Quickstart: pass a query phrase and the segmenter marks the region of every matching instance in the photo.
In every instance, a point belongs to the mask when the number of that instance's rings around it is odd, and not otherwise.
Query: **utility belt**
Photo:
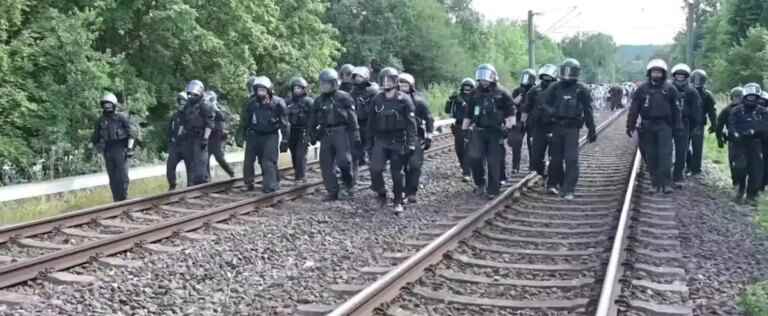
[[[552,119],[554,124],[559,126],[570,127],[581,127],[583,123],[583,122],[582,118],[565,117],[561,116],[553,116]]]
[[[262,136],[276,134],[278,133],[279,129],[275,129],[271,131],[260,131],[253,129],[249,128],[246,132],[250,135],[257,135]]]
[[[388,144],[406,144],[406,135],[405,131],[396,131],[394,132],[375,132],[375,141],[380,141],[384,144],[390,143]]]

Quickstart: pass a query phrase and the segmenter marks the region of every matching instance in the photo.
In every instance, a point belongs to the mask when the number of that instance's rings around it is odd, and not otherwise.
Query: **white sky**
[[[474,0],[473,5],[482,14],[489,19],[508,18],[519,20],[527,20],[527,10],[542,13],[533,19],[538,31],[556,40],[580,32],[600,32],[612,35],[617,44],[668,44],[673,42],[674,34],[685,27],[685,13],[682,0]]]

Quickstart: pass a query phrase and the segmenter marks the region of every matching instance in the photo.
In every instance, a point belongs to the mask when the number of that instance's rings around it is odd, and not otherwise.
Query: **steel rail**
[[[430,265],[442,260],[442,255],[455,245],[459,241],[470,234],[488,218],[494,215],[499,206],[529,182],[537,177],[536,173],[532,172],[513,186],[507,189],[493,200],[489,202],[423,248],[369,286],[362,290],[327,315],[330,316],[355,315],[369,315],[383,302],[391,300],[399,294],[401,288],[408,282],[414,281],[420,277],[423,270]],[[623,110],[618,112],[597,127],[597,132],[601,133],[627,111]],[[586,137],[582,137],[579,142],[580,148],[587,144]]]
[[[101,219],[115,217],[127,212],[138,211],[165,204],[179,201],[187,198],[199,196],[203,193],[213,193],[239,186],[238,182],[242,181],[243,177],[238,177],[209,183],[188,187],[144,197],[92,207],[32,221],[3,227],[0,228],[0,244],[6,243],[15,239],[19,239],[50,232],[57,229],[86,224],[95,219]],[[436,129],[450,125],[452,120],[443,120],[436,124]],[[319,160],[313,160],[308,165],[319,165]],[[279,171],[290,171],[293,167],[284,167]],[[448,137],[448,133],[442,132],[437,137]],[[262,180],[257,179],[257,184]]]
[[[18,262],[0,267],[0,289],[33,279],[42,274],[53,271],[59,271],[83,264],[96,259],[129,250],[138,244],[149,243],[170,237],[174,235],[200,228],[204,225],[222,221],[231,217],[251,212],[261,206],[268,205],[299,197],[309,191],[323,184],[322,180],[317,180],[282,191],[275,192],[230,203],[211,209],[192,214],[171,219],[134,230],[114,235],[107,238],[90,241],[41,256]],[[454,147],[452,142],[448,142],[430,149],[425,154],[437,153]],[[361,167],[360,171],[368,170],[368,167]]]
[[[637,150],[630,176],[629,183],[627,188],[622,206],[620,217],[613,243],[609,261],[603,283],[602,288],[595,316],[601,316],[616,315],[615,299],[617,294],[616,289],[619,288],[619,280],[621,264],[624,258],[627,234],[630,220],[632,201],[636,186],[638,173],[640,169],[642,158],[639,150]]]

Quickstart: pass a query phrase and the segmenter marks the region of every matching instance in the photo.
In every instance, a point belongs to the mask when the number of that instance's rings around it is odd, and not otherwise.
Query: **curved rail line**
[[[427,268],[442,261],[460,242],[468,238],[489,220],[495,217],[504,206],[509,204],[512,197],[518,195],[541,178],[532,173],[505,191],[498,197],[464,219],[373,283],[340,305],[328,315],[336,316],[343,315],[370,315],[400,295],[408,283],[418,280],[424,276]],[[613,311],[614,316],[618,280],[621,275],[619,267],[622,263],[632,199],[635,194],[635,184],[641,160],[639,152],[635,149],[635,153],[630,169],[617,163],[614,167],[629,173],[629,182],[623,184],[627,186],[621,206],[621,213],[613,242],[608,268],[599,304],[600,315],[609,315],[608,311]],[[509,304],[509,307],[517,309],[538,308],[547,308],[547,306],[536,306],[536,301],[531,305],[525,301],[494,302],[494,300],[478,298],[472,302],[464,302],[468,304]],[[576,300],[574,301],[546,301],[554,308],[566,308],[575,305],[586,305],[587,301]],[[510,284],[537,287],[553,284],[564,284],[568,282],[532,282],[509,280]],[[597,128],[600,134],[625,113],[623,111],[617,113]],[[615,179],[582,179],[583,182],[598,181],[612,181],[613,185],[622,185]],[[572,205],[567,207],[575,207],[570,213],[576,213],[591,206]],[[531,265],[509,264],[510,267],[528,269]],[[540,229],[551,233],[560,232],[556,229]],[[580,147],[586,146],[586,138],[581,138]],[[600,229],[582,229],[583,232],[592,232]],[[530,253],[542,254],[548,251],[533,251]],[[454,275],[453,277],[462,282],[461,277]],[[590,304],[597,303],[596,297]],[[589,215],[588,211],[579,215]],[[458,302],[467,298],[457,298]],[[572,255],[580,252],[567,252]],[[588,220],[583,223],[594,223]],[[565,242],[579,242],[574,240]],[[513,230],[521,227],[512,227]],[[602,212],[603,215],[611,213]]]

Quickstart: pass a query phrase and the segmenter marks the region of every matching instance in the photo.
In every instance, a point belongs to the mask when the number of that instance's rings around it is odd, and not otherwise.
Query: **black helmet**
[[[460,87],[468,86],[472,88],[473,89],[475,89],[477,85],[475,80],[474,80],[471,78],[468,77],[463,79],[460,85]]]
[[[321,71],[318,78],[319,79],[320,87],[322,93],[327,93],[334,92],[338,89],[339,85],[339,76],[335,69],[328,68]]]
[[[560,66],[560,78],[563,80],[574,80],[572,81],[578,80],[581,70],[581,66],[578,60],[571,58],[567,58]]]
[[[691,81],[696,88],[701,88],[705,86],[708,79],[707,73],[703,70],[701,69],[697,69],[692,72],[691,77]]]
[[[520,85],[523,86],[532,86],[535,84],[536,78],[536,72],[532,69],[526,69],[522,71],[520,78]]]
[[[289,88],[293,89],[293,88],[297,86],[307,89],[308,87],[309,86],[307,81],[302,77],[294,77],[290,79],[289,84]]]
[[[386,67],[379,72],[378,82],[381,88],[387,91],[391,90],[394,88],[396,88],[399,81],[399,72],[397,69],[390,67]],[[389,78],[392,85],[391,87],[387,87],[384,83],[385,78]]]
[[[497,72],[494,66],[490,64],[480,64],[476,70],[475,77],[476,81],[482,81],[497,82],[498,78]]]
[[[342,79],[349,78],[351,79],[352,73],[354,69],[354,66],[350,64],[345,64],[340,67],[339,72],[342,78]]]

